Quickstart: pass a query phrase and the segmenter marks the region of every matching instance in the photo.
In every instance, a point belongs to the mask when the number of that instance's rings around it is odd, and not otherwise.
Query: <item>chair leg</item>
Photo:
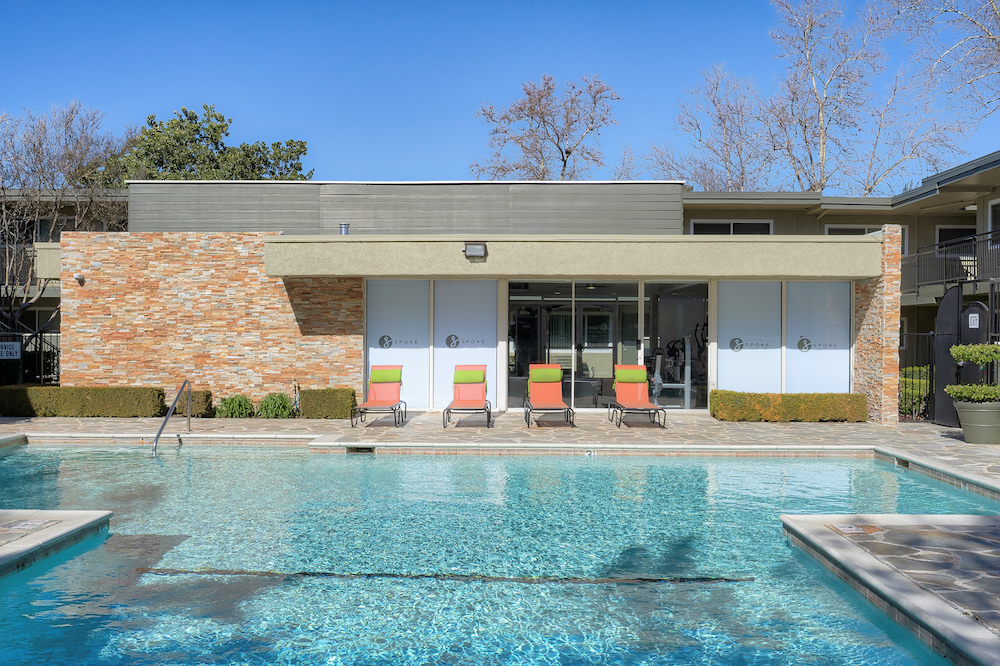
[[[447,426],[449,414],[449,410],[446,409],[443,413],[442,418],[443,429],[444,428],[448,427]]]

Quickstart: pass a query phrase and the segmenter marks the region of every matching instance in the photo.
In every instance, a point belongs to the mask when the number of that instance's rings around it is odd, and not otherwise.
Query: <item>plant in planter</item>
[[[984,383],[969,385],[950,385],[945,387],[946,393],[953,399],[963,430],[965,441],[971,443],[1000,443],[1000,386]],[[979,366],[981,371],[988,364],[1000,360],[1000,345],[992,344],[954,345],[949,351],[958,363],[972,363]]]

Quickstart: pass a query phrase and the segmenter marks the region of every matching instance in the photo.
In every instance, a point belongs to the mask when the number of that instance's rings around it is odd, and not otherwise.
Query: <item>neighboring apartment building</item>
[[[891,198],[826,197],[815,193],[689,193],[681,182],[451,182],[415,183],[146,181],[129,183],[129,233],[63,233],[60,245],[40,245],[39,273],[62,279],[63,385],[179,385],[186,377],[220,397],[239,392],[258,398],[270,391],[290,392],[293,380],[305,387],[351,386],[361,394],[371,364],[403,364],[403,397],[412,409],[442,408],[450,401],[453,366],[474,363],[488,365],[490,398],[497,409],[520,408],[528,363],[557,362],[565,368],[567,398],[579,409],[604,407],[614,364],[647,364],[656,401],[677,408],[705,408],[711,388],[769,392],[860,392],[868,394],[871,420],[895,423],[900,309],[912,331],[933,320],[934,295],[900,292],[901,254],[989,228],[993,192],[1000,192],[1000,152],[924,180],[922,187]]]

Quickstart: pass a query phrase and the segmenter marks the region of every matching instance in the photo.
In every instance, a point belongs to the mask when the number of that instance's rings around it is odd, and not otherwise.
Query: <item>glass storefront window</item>
[[[646,365],[650,380],[651,394],[658,404],[680,408],[707,408],[708,283],[645,283],[645,304],[640,312],[639,282],[509,282],[508,287],[509,299],[509,383],[508,406],[515,409],[522,404],[530,363],[560,364],[564,371],[564,400],[576,408],[605,408],[614,396],[613,377],[615,365]]]
[[[652,400],[658,404],[670,407],[705,409],[708,404],[708,284],[700,282],[677,283],[646,282],[644,286],[645,307],[644,318],[645,324],[644,359],[650,378]]]

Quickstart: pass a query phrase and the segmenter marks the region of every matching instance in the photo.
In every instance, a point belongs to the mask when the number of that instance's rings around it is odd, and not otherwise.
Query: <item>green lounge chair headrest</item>
[[[625,383],[645,383],[647,380],[647,375],[645,369],[619,369],[615,371],[615,381]]]
[[[459,384],[466,384],[485,383],[485,372],[478,370],[456,370],[454,376],[454,383]]]
[[[375,383],[401,383],[401,369],[372,369],[370,373],[370,382]]]
[[[562,382],[562,368],[535,368],[529,370],[529,378],[531,382],[538,383],[547,383]]]

